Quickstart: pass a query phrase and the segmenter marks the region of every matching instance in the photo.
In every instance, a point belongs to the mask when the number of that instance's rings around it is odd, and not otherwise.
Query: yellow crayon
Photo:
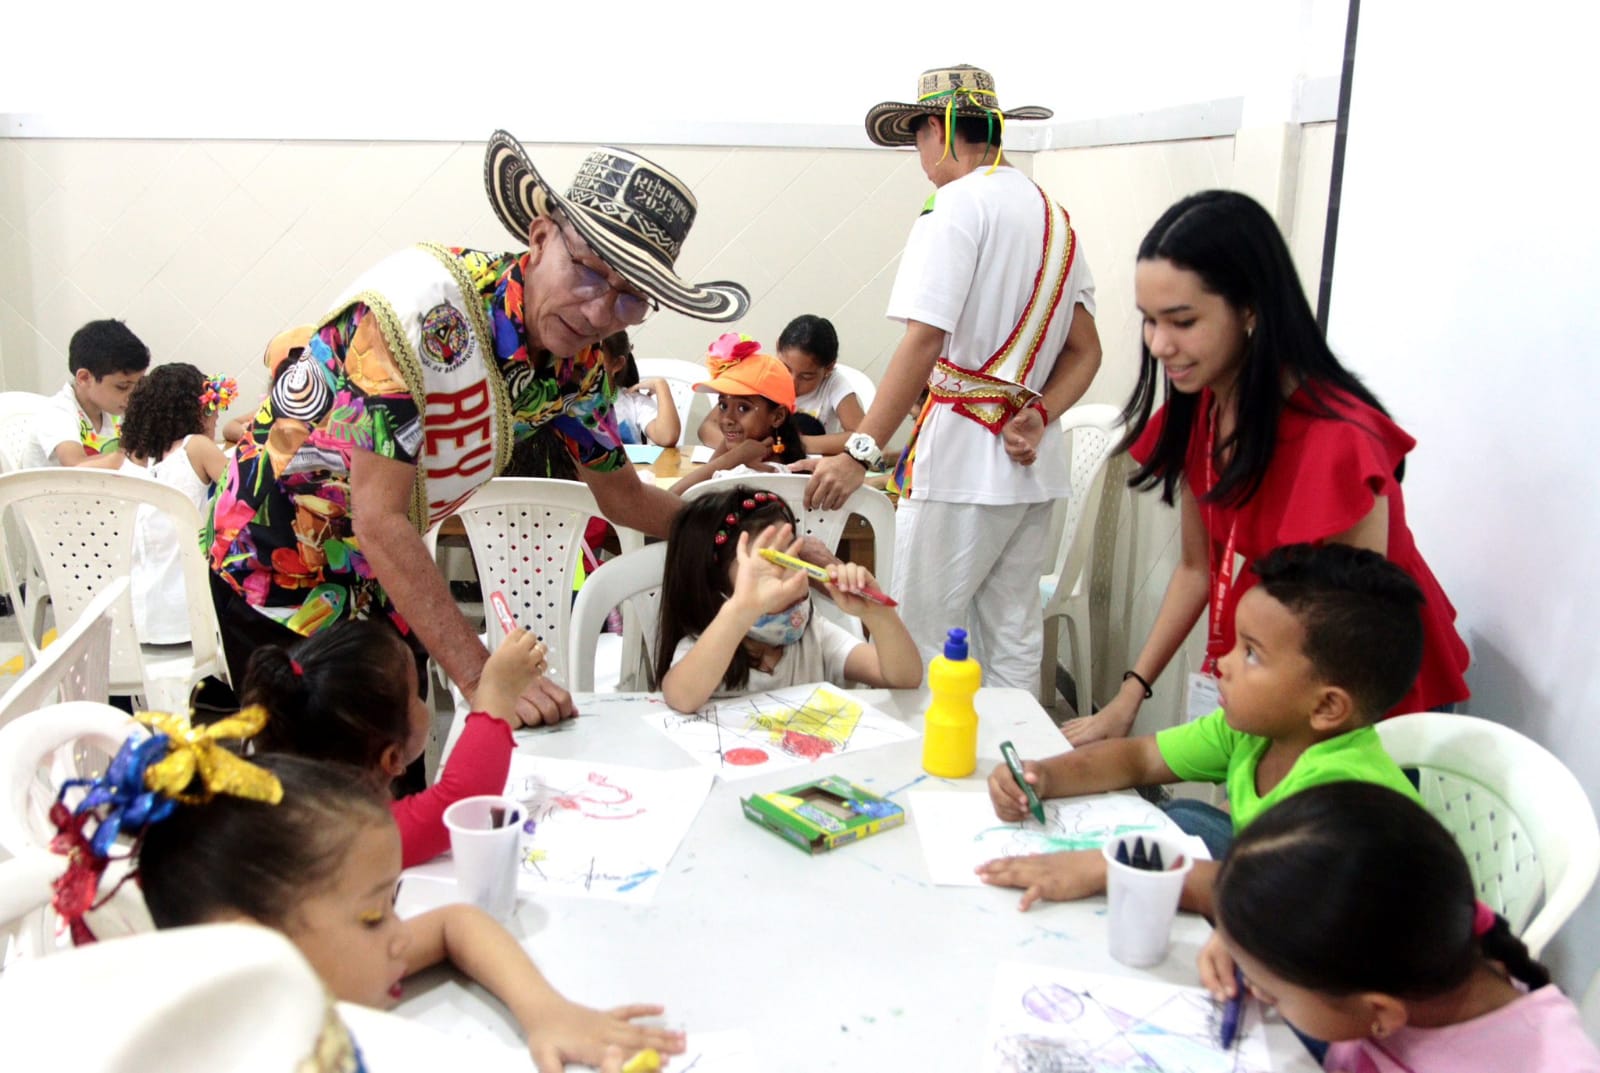
[[[800,571],[817,581],[827,583],[831,580],[827,570],[817,565],[771,548],[761,548],[758,553],[764,558],[771,562],[784,567]],[[861,591],[858,595],[867,600],[888,607],[895,607],[898,603],[877,589],[868,588]]]
[[[622,1073],[657,1073],[661,1068],[661,1061],[659,1053],[654,1048],[648,1048],[637,1053],[622,1066]]]

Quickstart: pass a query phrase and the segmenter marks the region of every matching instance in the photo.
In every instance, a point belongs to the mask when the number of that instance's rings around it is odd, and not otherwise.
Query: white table
[[[575,1000],[602,1007],[633,1001],[662,1001],[668,1020],[689,1030],[749,1029],[766,1073],[883,1070],[977,1070],[986,1043],[989,999],[996,963],[1009,959],[1125,976],[1144,975],[1112,960],[1107,952],[1103,898],[1017,910],[1017,890],[931,886],[912,824],[812,858],[742,816],[740,798],[835,773],[906,805],[905,789],[945,786],[979,793],[999,757],[999,742],[1010,739],[1024,757],[1051,755],[1064,747],[1062,738],[1029,691],[985,688],[979,692],[979,768],[966,780],[938,780],[920,771],[920,738],[734,783],[717,781],[648,908],[566,897],[522,904],[511,926],[554,985]],[[638,701],[613,695],[577,698],[584,715],[558,729],[518,733],[518,748],[548,756],[603,760],[653,769],[681,768],[694,761],[636,716]],[[520,1044],[514,1023],[476,986],[465,989],[448,972],[415,981],[397,1012],[464,1034],[492,1033],[509,1044]],[[1147,975],[1172,984],[1195,985],[1195,955],[1211,930],[1201,917],[1180,913],[1168,959]],[[1285,1025],[1272,1020],[1268,1031],[1275,1070],[1317,1069]],[[870,691],[861,698],[920,727],[926,691]]]

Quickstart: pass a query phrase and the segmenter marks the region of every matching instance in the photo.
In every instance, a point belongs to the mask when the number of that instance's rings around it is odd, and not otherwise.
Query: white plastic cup
[[[485,795],[465,798],[449,806],[443,814],[443,821],[449,833],[458,887],[465,898],[500,920],[508,919],[515,906],[520,836],[525,810],[519,801],[498,795]]]
[[[1107,868],[1109,951],[1113,958],[1130,967],[1145,968],[1159,964],[1166,956],[1184,880],[1194,863],[1192,855],[1177,835],[1144,833],[1117,837],[1108,840],[1103,847]],[[1142,839],[1147,856],[1154,847],[1159,847],[1163,865],[1160,871],[1137,868],[1117,861],[1118,848],[1124,847],[1129,858],[1133,858],[1136,842]]]

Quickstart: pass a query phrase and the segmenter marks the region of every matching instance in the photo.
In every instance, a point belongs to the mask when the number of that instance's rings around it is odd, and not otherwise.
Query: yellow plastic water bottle
[[[935,657],[930,663],[928,677],[932,700],[925,714],[923,765],[925,771],[938,777],[957,778],[968,776],[975,770],[978,722],[974,701],[982,678],[981,666],[968,656],[967,631],[954,627],[948,633],[943,656]]]

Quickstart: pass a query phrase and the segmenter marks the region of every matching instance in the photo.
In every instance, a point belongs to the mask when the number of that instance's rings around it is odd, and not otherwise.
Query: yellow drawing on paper
[[[770,743],[791,754],[812,757],[840,750],[846,746],[862,717],[863,709],[859,702],[825,688],[818,688],[800,705],[785,705],[752,713],[747,729],[766,731]]]

